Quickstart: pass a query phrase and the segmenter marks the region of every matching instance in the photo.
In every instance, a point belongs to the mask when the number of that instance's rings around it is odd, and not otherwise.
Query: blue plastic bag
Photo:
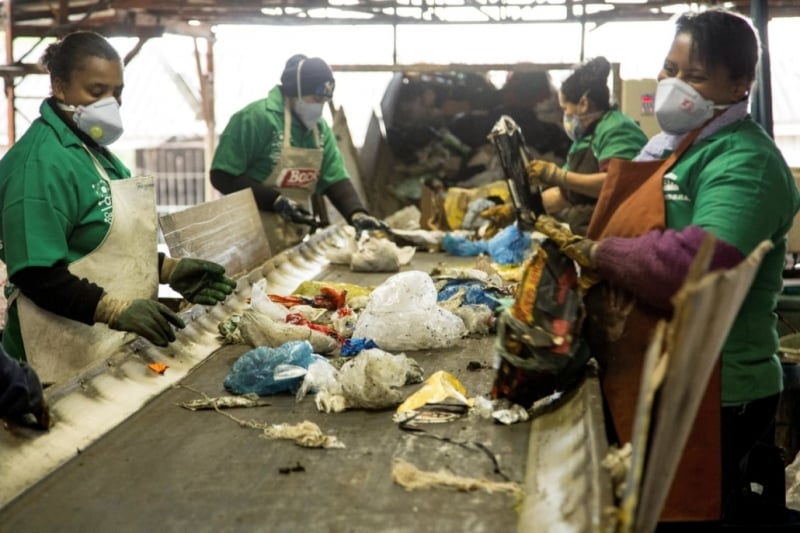
[[[376,343],[371,339],[355,338],[345,339],[342,345],[340,351],[342,357],[347,357],[356,355],[364,350],[378,347]]]
[[[461,287],[465,289],[463,304],[471,305],[484,304],[493,310],[499,305],[499,300],[495,298],[484,288],[484,284],[476,280],[451,280],[438,292],[437,301],[441,302],[447,300],[456,294]]]
[[[442,246],[443,250],[450,255],[467,257],[476,256],[488,252],[488,241],[472,241],[465,237],[455,235],[451,233],[445,233],[443,237]]]
[[[224,379],[224,386],[226,390],[234,394],[240,394],[255,393],[261,396],[269,395],[287,391],[295,393],[304,377],[296,372],[282,372],[286,378],[282,380],[281,371],[287,369],[287,365],[307,369],[316,360],[326,360],[322,357],[313,353],[311,344],[307,341],[290,341],[276,348],[261,346],[247,352],[234,362],[230,373]]]
[[[529,253],[531,253],[531,234],[520,231],[514,223],[505,228],[488,241],[488,253],[494,261],[500,264],[521,264]]]

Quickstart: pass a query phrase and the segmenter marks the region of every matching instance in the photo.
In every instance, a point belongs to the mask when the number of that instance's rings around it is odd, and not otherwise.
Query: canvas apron
[[[96,283],[116,299],[156,298],[158,287],[157,228],[155,193],[153,178],[149,176],[117,180],[110,180],[105,170],[87,148],[101,177],[109,184],[113,211],[113,218],[107,235],[97,248],[85,256],[71,263],[68,268],[72,274]],[[16,296],[22,337],[28,361],[45,384],[61,382],[77,375],[82,369],[116,353],[123,344],[135,338],[131,333],[115,331],[100,323],[90,326],[55,314],[40,308],[17,290]]]
[[[585,236],[597,199],[562,187],[561,192],[563,196],[571,205],[557,212],[555,217],[570,225],[571,232]],[[569,167],[570,171],[583,174],[593,174],[599,172],[599,163],[593,152],[592,142],[586,148],[574,152],[568,156]]]
[[[284,105],[284,134],[281,154],[271,174],[264,181],[265,185],[278,189],[281,194],[299,203],[306,208],[310,208],[310,200],[318,182],[323,156],[318,128],[313,129],[318,148],[303,148],[291,146],[291,133],[292,115],[288,105]],[[276,254],[300,242],[310,230],[309,226],[290,222],[271,211],[260,211],[261,219],[270,248],[271,254]]]
[[[621,312],[619,293],[604,282],[593,287],[586,296],[587,316],[587,336],[593,355],[602,366],[602,387],[615,430],[621,443],[630,442],[645,352],[657,321],[670,318],[663,313],[639,303],[630,295],[628,311]],[[663,177],[698,135],[700,128],[688,135],[681,144],[667,159],[642,162],[613,159],[588,230],[588,237],[595,240],[610,236],[635,237],[654,229],[665,229],[665,211],[663,191]],[[718,520],[721,514],[720,413],[720,370],[718,362],[708,385],[661,516],[661,521],[697,521]]]

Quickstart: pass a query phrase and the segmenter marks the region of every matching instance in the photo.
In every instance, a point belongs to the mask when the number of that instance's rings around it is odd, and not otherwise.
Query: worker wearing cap
[[[322,117],[323,107],[332,97],[335,84],[332,71],[323,59],[297,54],[288,59],[281,77],[281,83],[271,89],[267,97],[251,103],[234,114],[221,135],[211,166],[210,179],[213,186],[225,195],[248,188],[252,189],[272,254],[277,253],[299,242],[317,222],[309,211],[311,195],[315,193],[324,194],[347,221],[359,231],[384,228],[383,222],[369,215],[351,181],[331,128]]]

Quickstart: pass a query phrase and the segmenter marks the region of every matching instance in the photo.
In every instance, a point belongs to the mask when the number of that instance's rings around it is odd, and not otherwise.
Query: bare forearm
[[[567,171],[564,186],[570,190],[581,194],[595,198],[599,197],[600,192],[607,175],[607,173],[603,172],[590,174],[586,174]]]

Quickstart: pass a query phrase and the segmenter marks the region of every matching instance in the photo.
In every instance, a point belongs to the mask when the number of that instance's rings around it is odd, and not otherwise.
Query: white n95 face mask
[[[315,102],[305,102],[298,98],[295,103],[294,110],[305,126],[310,130],[315,128],[317,123],[322,116],[324,104]]]
[[[713,101],[706,99],[687,83],[675,77],[662,79],[658,84],[655,99],[655,112],[658,123],[664,132],[672,134],[683,134],[701,126],[713,116],[715,109],[727,109],[730,105],[715,105]]]
[[[74,106],[59,104],[62,109],[73,112],[73,119],[79,129],[88,135],[101,146],[107,146],[119,139],[123,132],[123,128],[119,104],[115,97],[107,97],[85,106]]]
[[[563,127],[566,133],[570,139],[574,141],[578,138],[583,137],[583,127],[578,116],[574,115],[563,115]]]

